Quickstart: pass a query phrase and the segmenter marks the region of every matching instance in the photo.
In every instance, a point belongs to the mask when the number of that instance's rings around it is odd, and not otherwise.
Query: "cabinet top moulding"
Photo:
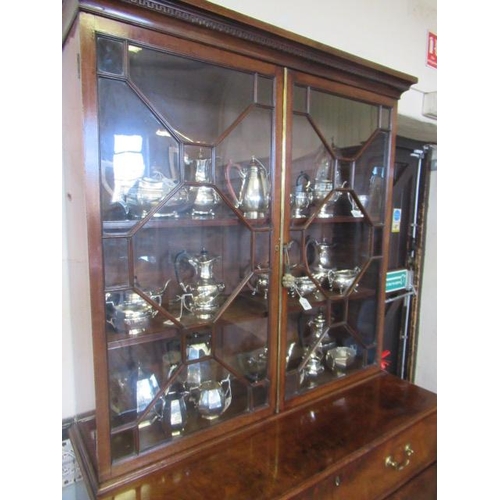
[[[419,80],[415,77],[378,64],[299,35],[203,0],[63,0],[63,44],[71,29],[72,24],[79,12],[86,12],[183,38],[193,39],[199,42],[235,51],[276,64],[326,77],[348,85],[378,92],[391,98],[397,98]]]

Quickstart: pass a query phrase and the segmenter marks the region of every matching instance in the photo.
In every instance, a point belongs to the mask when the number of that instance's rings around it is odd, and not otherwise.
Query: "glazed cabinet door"
[[[276,67],[192,43],[132,28],[119,28],[120,37],[111,29],[116,23],[103,22],[104,29],[95,31],[96,105],[98,132],[98,167],[100,235],[96,243],[102,254],[102,272],[95,268],[92,282],[103,284],[93,292],[101,303],[102,315],[93,335],[106,338],[104,351],[95,353],[107,376],[100,394],[106,410],[97,422],[97,434],[109,431],[109,440],[97,441],[114,466],[168,447],[170,454],[272,413],[276,363],[277,319],[268,312],[277,308],[276,298],[268,292],[279,276],[274,270],[278,259],[275,204],[280,195],[276,183],[277,146],[275,133],[277,118],[276,96],[282,79]]]
[[[301,396],[332,388],[331,384],[363,373],[379,364],[380,312],[385,273],[384,240],[386,236],[385,211],[392,139],[392,101],[366,92],[347,89],[341,85],[290,71],[287,103],[287,137],[286,214],[283,276],[282,285],[286,290],[281,344],[283,381],[281,388],[284,401],[291,403]]]

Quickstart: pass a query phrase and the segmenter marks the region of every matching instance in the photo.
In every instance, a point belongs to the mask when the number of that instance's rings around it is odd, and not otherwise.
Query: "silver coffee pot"
[[[180,435],[184,429],[187,422],[187,410],[186,399],[190,393],[184,390],[181,384],[177,383],[172,385],[163,397],[162,418],[162,423],[165,431],[173,436]]]
[[[220,196],[213,187],[206,185],[202,185],[200,186],[194,186],[190,188],[191,195],[193,199],[192,214],[192,218],[210,218],[214,217],[214,209],[220,204],[221,200]],[[211,165],[211,160],[203,158],[200,157],[194,160],[195,176],[195,182],[206,184],[212,184]]]
[[[334,262],[334,249],[336,245],[324,239],[320,241],[310,238],[306,244],[306,251],[310,258],[308,261],[309,266],[315,278],[322,282],[328,279],[329,272],[335,267]]]
[[[292,210],[292,218],[302,218],[307,217],[307,210],[313,200],[313,194],[309,175],[302,171],[297,178],[295,188],[291,194]]]
[[[250,163],[246,168],[230,161],[226,167],[226,180],[228,189],[236,207],[242,211],[245,218],[252,219],[264,218],[268,214],[270,199],[270,188],[269,175],[264,165],[254,156],[252,156]],[[230,177],[230,173],[233,168],[237,170],[242,180],[239,196],[236,196]]]
[[[299,335],[301,338],[301,342],[305,349],[304,360],[305,358],[304,368],[306,376],[313,377],[318,375],[324,371],[323,362],[325,347],[331,344],[330,339],[325,334],[326,317],[325,317],[321,308],[320,309],[317,315],[310,319],[307,324],[309,331],[307,339],[304,338],[304,333],[299,330]]]
[[[321,218],[333,217],[333,206],[340,196],[340,192],[334,192],[325,203],[324,201],[333,189],[338,187],[341,185],[340,178],[340,174],[338,170],[335,166],[335,162],[326,154],[320,158],[315,175],[313,190],[313,200],[316,205],[320,205],[324,202],[317,216]]]
[[[177,280],[183,291],[191,298],[189,306],[186,302],[186,307],[199,318],[204,320],[209,319],[216,313],[220,306],[219,300],[219,296],[225,288],[225,283],[216,281],[213,274],[213,265],[221,256],[210,257],[207,250],[204,247],[199,255],[193,256],[184,250],[178,253],[175,259],[175,269]],[[182,265],[187,263],[194,269],[194,279],[192,283],[184,283],[181,277],[180,269]]]

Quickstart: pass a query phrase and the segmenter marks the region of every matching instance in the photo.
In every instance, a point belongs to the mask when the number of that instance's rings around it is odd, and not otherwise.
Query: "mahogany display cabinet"
[[[69,432],[90,494],[95,498],[144,499],[405,498],[433,498],[436,487],[436,395],[386,373],[381,367],[381,348],[394,155],[398,99],[417,79],[202,1],[118,0],[63,1],[63,115],[67,117],[64,136],[67,189],[82,193],[82,209],[68,213],[69,223],[86,229],[90,329],[77,329],[72,335],[92,340],[95,411],[77,417]]]

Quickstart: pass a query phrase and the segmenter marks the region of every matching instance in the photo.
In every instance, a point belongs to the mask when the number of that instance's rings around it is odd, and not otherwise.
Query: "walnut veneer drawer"
[[[372,449],[343,467],[333,472],[325,479],[320,480],[316,485],[303,492],[292,497],[297,500],[326,500],[330,499],[341,500],[370,500],[383,499],[417,475],[437,460],[437,414],[433,414]]]
[[[384,500],[437,500],[437,464],[435,463],[429,467],[388,497]]]

